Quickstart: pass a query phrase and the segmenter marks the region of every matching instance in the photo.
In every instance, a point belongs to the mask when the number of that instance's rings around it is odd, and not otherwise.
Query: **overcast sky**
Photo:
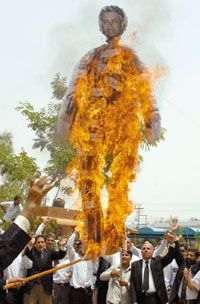
[[[200,0],[123,0],[119,1],[89,0],[77,0],[73,1],[63,0],[30,0],[6,1],[0,0],[0,35],[1,39],[0,58],[0,81],[1,85],[0,96],[1,107],[0,116],[0,132],[7,130],[13,133],[16,152],[23,146],[31,156],[37,157],[39,165],[43,166],[47,155],[32,150],[33,133],[28,129],[26,121],[15,109],[20,101],[28,100],[38,109],[47,105],[51,98],[50,82],[57,71],[70,78],[74,65],[89,50],[103,43],[104,38],[98,29],[98,14],[101,6],[113,4],[121,6],[128,14],[129,24],[124,39],[136,50],[141,60],[152,69],[158,64],[164,66],[168,71],[167,77],[161,82],[156,92],[157,100],[162,118],[162,124],[167,130],[165,142],[148,152],[142,152],[144,159],[136,184],[132,187],[131,198],[145,208],[144,213],[152,217],[167,217],[175,215],[182,219],[193,217],[200,217],[199,207],[200,201],[200,142],[199,138],[200,126],[199,116],[200,112],[200,41],[199,36],[200,20],[199,16],[200,6]],[[137,32],[136,39],[132,42],[130,38],[133,32]]]

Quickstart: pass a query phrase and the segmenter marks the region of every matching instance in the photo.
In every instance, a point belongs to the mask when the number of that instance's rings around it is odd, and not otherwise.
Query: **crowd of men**
[[[103,256],[93,261],[85,257],[85,248],[76,230],[67,238],[57,241],[54,234],[43,235],[47,220],[39,226],[33,235],[29,235],[30,224],[32,216],[37,214],[37,209],[43,197],[53,186],[47,182],[46,176],[32,182],[27,203],[24,208],[19,210],[19,196],[17,203],[7,204],[6,219],[12,214],[13,223],[5,232],[1,231],[0,238],[0,268],[1,272],[0,287],[0,295],[1,303],[8,304],[114,304],[141,304],[188,303],[192,304],[200,303],[200,264],[198,250],[194,248],[188,248],[184,245],[179,243],[174,231],[166,232],[160,244],[155,249],[150,241],[144,241],[139,248],[134,246],[129,237],[121,251],[109,256]],[[53,273],[31,280],[25,283],[23,279],[50,269],[67,264],[77,260],[81,260],[73,265],[59,269]],[[10,283],[14,283],[13,288],[3,288]],[[17,207],[19,212],[15,212],[15,220],[13,211]]]

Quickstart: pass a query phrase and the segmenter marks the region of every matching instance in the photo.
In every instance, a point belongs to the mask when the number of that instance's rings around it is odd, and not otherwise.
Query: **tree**
[[[35,159],[29,156],[22,147],[21,151],[17,154],[14,153],[12,137],[12,134],[8,132],[3,132],[5,133],[0,134],[0,168],[1,172],[0,177],[1,175],[0,194],[0,201],[9,200],[13,200],[14,195],[18,194],[24,199],[26,198],[29,187],[31,177],[33,173],[38,171],[38,167],[35,161]]]
[[[74,151],[71,145],[68,141],[63,141],[58,137],[57,132],[57,121],[58,113],[60,109],[61,105],[61,101],[66,91],[66,78],[59,75],[61,74],[56,74],[51,84],[53,94],[52,98],[54,99],[47,106],[47,108],[43,108],[38,111],[36,111],[32,105],[28,101],[20,102],[19,106],[16,109],[24,115],[28,121],[28,127],[35,132],[35,136],[34,140],[33,149],[40,149],[40,151],[46,150],[51,154],[44,169],[45,172],[53,177],[60,180],[66,176],[66,169],[69,163],[74,155]]]

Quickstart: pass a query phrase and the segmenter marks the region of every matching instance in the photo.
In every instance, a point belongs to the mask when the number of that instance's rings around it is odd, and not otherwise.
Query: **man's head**
[[[38,236],[36,236],[34,244],[34,248],[39,252],[43,251],[46,247],[45,239],[44,236],[40,235]]]
[[[14,203],[15,205],[19,205],[21,200],[21,197],[18,195],[17,194],[14,198]]]
[[[54,199],[53,203],[53,207],[62,208],[66,207],[65,206],[65,201],[61,198],[57,198],[55,199]]]
[[[154,250],[154,246],[148,241],[146,241],[142,244],[141,251],[143,259],[148,260],[152,258]]]
[[[55,242],[55,235],[52,233],[48,234],[45,238],[46,246],[48,249],[53,249]]]
[[[186,257],[187,253],[187,246],[183,244],[181,245],[180,246],[180,250],[183,256]]]
[[[127,250],[123,250],[122,253],[122,266],[126,266],[127,268],[128,264],[129,266],[132,258],[132,252],[129,250],[125,251]]]
[[[111,6],[106,6],[101,9],[99,16],[99,24],[101,32],[109,39],[113,39],[112,38],[121,36],[124,32],[127,26],[127,17],[123,10],[117,6]]]
[[[132,244],[132,243],[130,238],[127,238],[126,244],[128,252],[131,248]]]
[[[80,244],[82,244],[81,240],[77,239],[78,240],[75,240],[74,244],[74,248],[77,253],[77,250]]]
[[[157,246],[161,246],[160,245],[163,239],[162,238],[158,238],[156,241]]]
[[[75,241],[74,246],[75,251],[81,256],[84,256],[86,249],[84,245],[80,239],[79,239]]]
[[[189,248],[186,255],[186,263],[188,262],[189,265],[188,266],[192,265],[193,264],[197,261],[199,254],[197,249],[193,248]]]

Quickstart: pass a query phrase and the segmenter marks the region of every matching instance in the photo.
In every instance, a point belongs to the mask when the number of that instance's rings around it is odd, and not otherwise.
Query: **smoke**
[[[169,5],[167,0],[126,0],[112,1],[112,3],[108,3],[104,0],[99,1],[87,0],[82,7],[77,8],[77,13],[70,22],[67,22],[69,18],[66,13],[66,23],[58,24],[52,28],[49,34],[50,44],[50,52],[52,61],[49,68],[52,75],[59,72],[67,76],[69,80],[74,67],[83,55],[93,48],[98,46],[104,43],[105,39],[100,32],[98,26],[98,15],[101,8],[105,5],[117,5],[124,9],[128,17],[128,27],[123,39],[130,42],[129,43],[136,51],[143,62],[148,66],[153,67],[157,64],[164,65],[165,61],[159,49],[159,44],[165,41],[165,39],[169,37],[170,17],[170,13]],[[131,39],[133,32],[137,32],[136,39]],[[66,11],[70,15],[69,4],[68,5],[68,11],[66,7]],[[76,5],[72,3],[71,6]]]

